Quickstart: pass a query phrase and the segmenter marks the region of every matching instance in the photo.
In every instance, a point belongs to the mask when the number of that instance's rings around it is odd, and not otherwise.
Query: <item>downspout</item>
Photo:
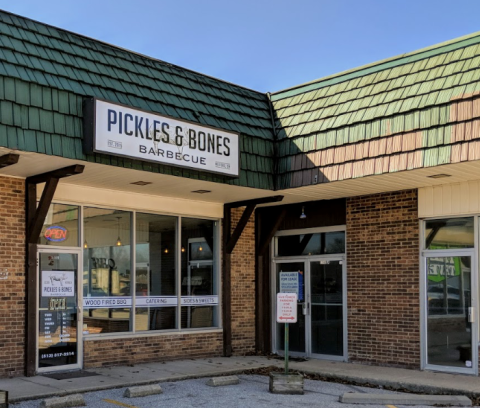
[[[273,141],[274,159],[273,180],[274,186],[273,190],[276,191],[278,190],[278,149],[278,136],[276,131],[275,124],[273,106],[271,99],[271,93],[267,91],[266,95],[267,95],[270,113],[271,124],[272,128]]]

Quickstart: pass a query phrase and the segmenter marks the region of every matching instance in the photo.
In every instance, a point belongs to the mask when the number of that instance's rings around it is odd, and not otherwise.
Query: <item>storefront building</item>
[[[298,296],[299,321],[291,327],[290,351],[295,356],[478,375],[480,160],[480,33],[271,94],[263,94],[6,12],[0,12],[0,228],[1,348],[0,377],[183,358],[284,352],[283,328],[274,317],[276,292],[293,290]]]

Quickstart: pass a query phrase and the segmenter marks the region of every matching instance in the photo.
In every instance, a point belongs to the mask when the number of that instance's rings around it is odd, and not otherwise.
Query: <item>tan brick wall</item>
[[[24,180],[0,177],[0,238],[0,272],[8,272],[8,276],[0,281],[0,289],[1,293],[0,304],[0,377],[17,376],[24,374],[25,322],[25,195]]]
[[[407,190],[398,192],[351,198],[347,199],[347,266],[348,300],[348,344],[350,361],[384,365],[416,368],[420,367],[419,247],[419,231],[417,190]]]
[[[253,213],[236,245],[231,258],[231,287],[232,292],[231,297],[232,319],[232,351],[234,355],[243,355],[251,353],[255,351],[255,220]],[[232,233],[244,211],[244,207],[240,208],[232,209],[231,219],[232,229]]]
[[[106,366],[127,365],[168,360],[192,358],[212,357],[221,356],[223,351],[222,345],[223,341],[222,332],[207,333],[189,333],[117,339],[104,339],[92,341],[84,341],[84,367],[89,368]]]

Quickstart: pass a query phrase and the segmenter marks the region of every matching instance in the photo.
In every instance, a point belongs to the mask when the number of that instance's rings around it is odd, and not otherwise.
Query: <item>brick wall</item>
[[[133,338],[92,340],[84,341],[84,367],[88,368],[119,365],[127,365],[166,360],[209,357],[221,356],[223,351],[222,345],[223,341],[222,333],[218,332],[204,333],[189,333],[165,335],[137,337]]]
[[[232,253],[231,262],[231,292],[232,328],[232,351],[234,355],[243,355],[251,353],[255,351],[255,228],[254,215],[252,215],[247,224]],[[242,215],[245,207],[233,209],[231,215],[232,233]]]
[[[419,259],[419,233],[417,195],[416,189],[398,192],[351,198],[347,199],[347,260],[348,304],[348,344],[350,361],[392,366],[420,368]]]
[[[1,297],[0,306],[0,377],[24,375],[25,321],[25,197],[24,180],[0,177],[0,237],[0,273],[8,272],[5,280],[3,275],[0,284]]]

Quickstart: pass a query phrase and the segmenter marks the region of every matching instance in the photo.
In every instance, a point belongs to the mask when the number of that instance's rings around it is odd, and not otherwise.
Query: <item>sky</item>
[[[94,0],[0,0],[1,9],[99,40],[261,92],[275,92],[330,75],[480,31],[480,0]]]

